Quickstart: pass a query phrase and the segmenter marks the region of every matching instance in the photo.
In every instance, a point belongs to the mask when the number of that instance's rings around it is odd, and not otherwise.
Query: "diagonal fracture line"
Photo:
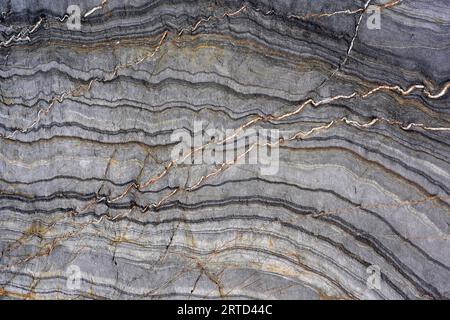
[[[111,81],[117,77],[120,70],[128,69],[128,68],[136,66],[142,63],[146,60],[153,58],[160,50],[169,35],[169,31],[165,30],[163,33],[156,48],[141,57],[137,58],[136,60],[132,60],[123,64],[117,65],[110,74],[103,79],[95,78],[91,79],[87,85],[81,85],[72,90],[60,94],[52,98],[50,104],[45,108],[38,111],[37,118],[33,121],[31,125],[21,129],[17,129],[8,135],[4,135],[0,134],[0,138],[12,139],[17,133],[27,133],[40,122],[43,116],[49,113],[56,103],[61,103],[64,99],[68,97],[82,94],[90,91],[93,84],[96,83]],[[227,17],[232,17],[237,15],[244,11],[247,7],[245,5],[236,11],[224,13],[222,16],[213,18],[217,19],[223,19]],[[176,36],[178,37],[182,37],[182,31]],[[198,27],[198,21],[193,27]],[[106,1],[104,0],[101,6],[103,6]]]
[[[344,60],[339,67],[339,69],[344,65],[345,65],[348,60],[350,54],[353,48],[354,44],[355,41],[358,35],[360,26],[365,12],[370,4],[372,0],[368,0],[365,4],[362,12],[359,17],[359,19],[356,26],[354,35],[351,41],[349,48],[348,48],[346,56]]]
[[[228,162],[223,163],[217,168],[206,175],[201,176],[194,184],[188,187],[182,187],[180,186],[157,202],[144,207],[143,212],[145,212],[151,208],[157,209],[170,198],[180,191],[191,192],[197,189],[207,180],[219,174],[234,165],[238,164],[240,159],[241,159],[251,152],[255,148],[260,146],[273,148],[285,144],[286,142],[301,139],[306,139],[316,133],[327,130],[340,124],[343,124],[361,129],[366,129],[375,126],[376,124],[384,122],[390,125],[397,126],[403,130],[408,131],[418,127],[424,130],[437,131],[450,131],[450,127],[431,127],[421,123],[411,123],[407,125],[403,125],[401,122],[384,118],[376,118],[368,122],[363,123],[343,117],[330,121],[323,125],[315,127],[306,132],[300,131],[288,138],[281,138],[272,143],[266,143],[262,144],[258,142],[251,145],[245,152]]]
[[[10,46],[14,42],[31,41],[30,35],[37,31],[43,24],[46,19],[45,17],[41,17],[34,25],[29,28],[24,29],[17,34],[12,36],[8,39],[4,41],[0,42],[0,47],[6,47]],[[102,0],[102,2],[100,5],[93,8],[83,15],[83,18],[85,18],[92,14],[96,11],[102,9],[106,4],[108,0]],[[56,20],[62,22],[70,16],[66,13],[62,18],[56,17]]]
[[[100,5],[97,6],[93,8],[87,12],[83,15],[83,18],[85,18],[91,15],[98,10],[104,9],[102,8],[107,4],[108,0],[103,0]]]
[[[190,151],[189,153],[169,162],[159,174],[149,179],[144,184],[138,184],[134,183],[129,185],[121,194],[111,199],[104,197],[98,201],[105,201],[109,203],[113,203],[125,197],[132,188],[141,191],[149,186],[154,184],[168,174],[170,170],[176,167],[178,163],[181,163],[189,157],[211,145],[220,145],[239,135],[244,129],[253,125],[259,122],[276,121],[280,121],[300,113],[309,105],[316,107],[334,102],[340,100],[349,100],[357,97],[366,98],[381,91],[391,91],[404,96],[410,94],[415,90],[422,89],[428,97],[441,96],[450,88],[450,81],[444,87],[440,93],[433,95],[426,91],[425,86],[421,85],[414,85],[405,90],[398,86],[391,86],[385,85],[379,86],[371,90],[364,94],[353,93],[348,95],[339,95],[326,98],[317,102],[312,99],[308,99],[292,111],[287,113],[276,116],[272,115],[264,116],[259,116],[245,123],[239,127],[230,135],[219,141],[211,141]],[[413,128],[419,127],[425,130],[436,131],[450,131],[450,128],[440,127],[430,127],[423,124],[413,124],[403,127],[404,131]],[[328,128],[340,122],[345,122],[350,125],[352,124],[356,126],[357,122],[344,119],[335,120],[324,126]],[[370,126],[380,121],[385,121],[394,125],[400,125],[400,122],[392,120],[387,120],[380,118],[372,120],[373,124],[365,124],[364,127]],[[222,171],[228,164],[222,164],[219,169],[207,176],[202,176],[200,183],[205,179],[215,175]],[[170,195],[165,197],[165,199],[151,205],[152,207],[156,208],[179,191],[175,190]],[[324,128],[312,128],[312,132],[303,133],[305,137]],[[90,208],[90,204],[85,208]],[[82,212],[86,211],[83,208]],[[298,135],[301,136],[300,132]]]
[[[300,20],[307,20],[313,18],[317,18],[332,17],[338,15],[354,15],[360,13],[364,13],[367,8],[365,5],[363,8],[354,9],[354,10],[349,9],[326,13],[327,12],[314,13],[310,13],[303,16],[295,15],[292,14],[287,16],[289,18],[294,18]],[[404,0],[391,0],[391,1],[384,4],[377,5],[373,5],[376,7],[380,9],[387,9],[395,6],[401,3]]]

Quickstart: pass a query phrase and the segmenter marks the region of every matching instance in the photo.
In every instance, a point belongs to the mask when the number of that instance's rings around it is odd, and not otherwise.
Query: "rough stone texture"
[[[251,1],[109,0],[82,20],[81,31],[68,31],[63,15],[71,1],[1,0],[0,95],[0,296],[11,298],[159,298],[416,299],[449,299],[450,291],[449,207],[450,203],[450,92],[450,8],[448,0],[360,1],[255,0]],[[276,175],[262,175],[258,165],[171,165],[172,131],[183,128],[192,132],[194,120],[203,120],[203,128],[238,129],[250,122],[252,128],[278,129],[285,133],[279,147],[279,170]],[[367,29],[367,4],[381,7],[381,30]],[[380,289],[366,287],[368,266],[378,265],[382,273]],[[67,286],[71,265],[81,268],[81,288]],[[98,0],[79,1],[82,16],[100,4]],[[296,139],[287,139],[300,130]]]

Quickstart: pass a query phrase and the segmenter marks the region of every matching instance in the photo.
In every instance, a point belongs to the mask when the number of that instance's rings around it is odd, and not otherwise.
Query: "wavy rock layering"
[[[58,299],[86,298],[131,299],[199,298],[322,299],[450,299],[449,209],[450,205],[450,8],[447,0],[362,1],[284,0],[225,1],[141,0],[78,0],[81,11],[81,30],[68,30],[67,7],[77,1],[53,1],[1,0],[0,37],[0,296],[5,298]],[[222,128],[240,131],[244,128],[280,129],[278,173],[263,176],[258,165],[182,164],[172,159],[172,133],[179,128],[193,133],[194,121],[202,121],[203,129]],[[370,265],[380,269],[380,286],[368,287]],[[380,29],[369,28],[370,6],[380,11]],[[81,275],[80,287],[68,286],[74,265]]]

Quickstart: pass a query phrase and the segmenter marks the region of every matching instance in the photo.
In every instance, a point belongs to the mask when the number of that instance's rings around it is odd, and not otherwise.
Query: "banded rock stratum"
[[[450,178],[450,8],[448,0],[359,1],[253,0],[182,1],[178,0],[110,0],[56,1],[0,0],[0,296],[4,298],[37,299],[156,299],[179,298],[220,299],[448,299],[450,295],[450,249],[449,238]],[[263,175],[258,164],[187,164],[173,161],[173,132],[182,129],[194,135],[194,121],[201,121],[203,130],[218,128],[235,130],[237,137],[246,129],[280,130],[280,137],[269,146],[278,151],[277,174]],[[81,13],[80,30],[69,29],[68,5],[78,5]],[[204,144],[215,145],[219,138],[213,137]],[[379,269],[379,283],[371,282]],[[80,282],[71,278],[78,273]]]

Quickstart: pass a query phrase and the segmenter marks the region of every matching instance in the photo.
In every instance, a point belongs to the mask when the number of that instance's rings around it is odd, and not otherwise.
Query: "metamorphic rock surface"
[[[450,176],[450,7],[449,0],[341,0],[216,0],[104,0],[0,0],[0,297],[22,299],[226,299],[450,299],[450,247],[449,240]],[[205,151],[218,155],[220,148],[232,142],[233,158],[221,162],[206,162]],[[250,130],[272,134],[266,143],[252,143],[244,135]],[[199,142],[178,153],[184,159],[173,157],[184,134]],[[263,170],[262,151],[266,150],[273,170]],[[258,162],[249,161],[256,149]]]

